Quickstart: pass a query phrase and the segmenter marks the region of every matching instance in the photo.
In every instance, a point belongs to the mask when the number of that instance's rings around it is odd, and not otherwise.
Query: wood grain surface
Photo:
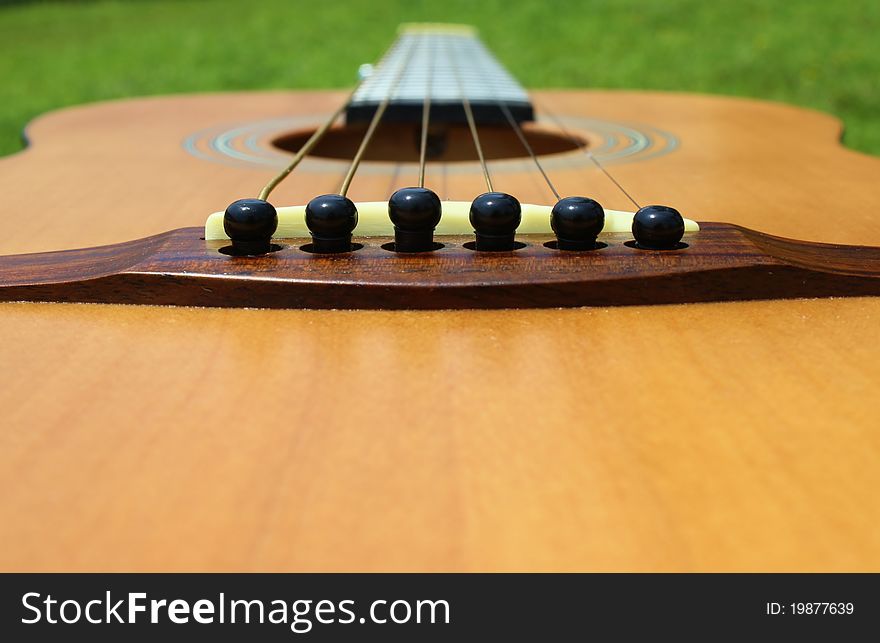
[[[0,301],[172,305],[181,306],[372,310],[432,310],[566,308],[589,306],[620,306],[817,297],[880,296],[880,247],[821,244],[779,238],[728,224],[706,222],[673,248],[660,250],[640,248],[629,233],[607,233],[590,250],[559,251],[554,235],[516,235],[518,247],[510,251],[476,252],[472,235],[444,236],[433,251],[396,253],[394,237],[365,237],[346,252],[317,254],[310,239],[279,239],[273,250],[259,256],[232,255],[229,240],[205,240],[203,228],[181,228],[144,239],[101,247],[0,257]]]
[[[212,309],[80,304],[0,304],[0,568],[7,570],[799,570],[880,570],[880,435],[876,404],[880,375],[880,298],[860,298],[564,310],[387,312]],[[40,118],[28,129],[33,148],[0,161],[4,254],[117,243],[204,221],[204,215],[257,190],[272,172],[208,163],[183,152],[181,140],[201,128],[295,114],[328,113],[341,94],[272,93],[143,99],[74,108]],[[676,133],[681,146],[664,157],[612,166],[616,175],[641,202],[669,203],[688,216],[731,222],[782,236],[835,243],[880,245],[880,161],[838,147],[839,123],[831,117],[768,103],[699,96],[601,92],[546,92],[536,97],[559,113],[646,123]],[[627,206],[598,173],[581,169],[553,176],[561,192],[593,195],[611,209]],[[280,188],[277,203],[300,203],[337,185],[339,177],[313,172]],[[413,177],[377,171],[354,181],[353,198],[379,200]],[[533,174],[508,172],[495,177],[499,188],[530,202],[550,202]],[[442,185],[448,196],[466,199],[480,191],[479,173],[448,172]]]

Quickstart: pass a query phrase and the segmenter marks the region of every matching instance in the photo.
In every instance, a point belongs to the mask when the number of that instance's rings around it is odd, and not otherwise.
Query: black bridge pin
[[[396,252],[426,252],[434,249],[433,233],[441,217],[441,201],[435,192],[422,187],[410,187],[397,190],[389,199],[388,208],[389,217],[394,225],[394,233],[395,237],[394,248]]]
[[[305,223],[312,236],[312,252],[319,253],[335,253],[348,252],[352,250],[352,233],[358,223],[358,214],[356,206],[350,199],[338,194],[328,194],[313,198],[307,205],[305,211]]]
[[[589,250],[596,248],[596,238],[603,228],[605,221],[605,215],[603,207],[596,201],[585,197],[573,196],[560,199],[552,209],[550,219],[551,226],[557,238],[557,249],[570,251]]]
[[[266,254],[271,251],[271,238],[277,228],[278,219],[276,210],[271,204],[264,200],[252,198],[238,200],[230,204],[225,211],[223,221],[225,231],[232,241],[232,254],[237,255],[254,256]]]
[[[475,233],[475,249],[479,251],[509,251],[515,249],[515,232],[521,221],[521,206],[518,200],[510,194],[498,192],[489,192],[480,195],[473,200],[470,208],[469,219]]]
[[[639,209],[634,216],[632,227],[632,231],[637,247],[652,250],[665,250],[677,248],[683,236],[685,229],[684,219],[680,213],[672,207],[660,205],[649,205]]]

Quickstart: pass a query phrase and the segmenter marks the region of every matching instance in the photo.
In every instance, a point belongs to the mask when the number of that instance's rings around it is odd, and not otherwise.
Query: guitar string
[[[599,161],[588,147],[587,144],[571,134],[559,118],[542,103],[539,110],[547,115],[562,132],[576,147],[584,152],[587,157],[636,207],[638,209],[642,207],[621,184]]]
[[[428,67],[425,94],[423,102],[419,159],[419,187],[424,189],[427,157],[427,141],[430,118],[431,103],[433,83],[434,66],[436,61],[435,50],[433,43],[428,49],[430,56],[430,63]],[[429,36],[424,36],[425,42],[428,42]]]
[[[406,52],[405,56],[395,74],[387,92],[375,112],[367,130],[355,155],[352,160],[347,173],[338,192],[342,196],[346,196],[349,188],[375,132],[385,112],[397,90],[399,82],[412,57],[417,45],[413,43]]]
[[[505,117],[529,155],[550,189],[557,201],[562,198],[549,177],[532,147],[525,136],[521,126],[517,122],[513,116],[507,104],[497,99],[497,104],[501,109]]]
[[[350,104],[355,94],[366,79],[362,79],[353,88],[340,106],[307,141],[297,152],[289,164],[266,184],[260,193],[259,198],[266,200],[274,189],[289,175],[321,140]],[[377,109],[356,155],[343,181],[340,193],[344,196],[348,190],[364,154],[408,64],[416,48],[414,43],[407,52],[406,58],[402,63],[387,94]],[[491,177],[484,156],[470,102],[465,93],[457,64],[453,62],[451,66],[459,88],[462,104],[488,190],[493,191]],[[556,114],[542,104],[539,109],[546,114],[575,146],[583,151],[587,157],[637,208],[642,207],[631,195],[599,161],[585,143],[571,134]],[[426,163],[427,137],[430,115],[432,82],[434,62],[432,57],[423,104],[420,144],[419,169],[419,186],[424,188]],[[496,97],[497,104],[557,200],[560,196],[525,136],[520,125],[515,120],[507,105]],[[450,63],[452,58],[458,58],[457,54],[450,57]]]
[[[320,128],[313,133],[307,141],[297,152],[289,164],[263,187],[258,198],[266,201],[272,192],[284,179],[286,179],[301,162],[323,138],[332,126],[349,106],[354,96],[363,83],[365,79],[361,79],[353,88],[343,103],[323,124]]]
[[[447,45],[447,52],[455,52],[450,58],[451,67],[458,86],[460,96],[465,115],[471,134],[478,156],[485,182],[489,193],[494,191],[491,178],[483,152],[478,133],[470,102],[465,93],[457,63],[452,60],[453,58],[458,59],[457,50]]]
[[[484,78],[483,82],[490,88],[492,97],[504,116],[545,181],[557,201],[562,198],[548,175],[530,143],[528,141],[520,125],[513,116],[508,106],[497,93],[497,87],[492,83],[491,79]]]

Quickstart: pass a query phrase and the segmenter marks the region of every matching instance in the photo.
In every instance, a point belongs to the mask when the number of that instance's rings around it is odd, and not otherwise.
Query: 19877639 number
[[[776,602],[768,602],[766,605],[766,614],[771,615],[780,615],[784,614],[799,615],[851,615],[854,611],[854,604],[850,602],[795,602],[784,604]]]

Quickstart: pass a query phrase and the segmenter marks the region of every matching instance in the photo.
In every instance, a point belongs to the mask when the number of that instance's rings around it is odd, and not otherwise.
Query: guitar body
[[[313,311],[19,303],[0,303],[0,568],[8,571],[557,570],[793,571],[880,570],[880,435],[876,399],[880,374],[880,298],[852,298],[614,308],[476,311]],[[278,92],[147,98],[71,108],[40,117],[28,127],[29,149],[0,161],[3,220],[0,255],[117,243],[203,222],[208,214],[257,189],[273,174],[272,137],[321,122],[345,97],[339,92]],[[840,122],[823,114],[757,101],[669,93],[535,92],[537,105],[547,105],[590,145],[622,145],[614,128],[633,133],[631,149],[607,167],[640,203],[673,203],[686,217],[739,224],[775,235],[844,244],[880,245],[880,161],[839,146]],[[548,156],[548,168],[560,193],[591,195],[609,208],[632,209],[621,193],[576,150]],[[345,164],[328,159],[309,161],[272,195],[277,204],[299,204],[338,187]],[[355,201],[384,200],[395,188],[416,183],[416,164],[366,160],[349,193]],[[528,203],[552,203],[552,196],[524,158],[494,163],[496,186]],[[427,183],[445,198],[469,199],[482,190],[480,167],[472,163],[429,164]]]

